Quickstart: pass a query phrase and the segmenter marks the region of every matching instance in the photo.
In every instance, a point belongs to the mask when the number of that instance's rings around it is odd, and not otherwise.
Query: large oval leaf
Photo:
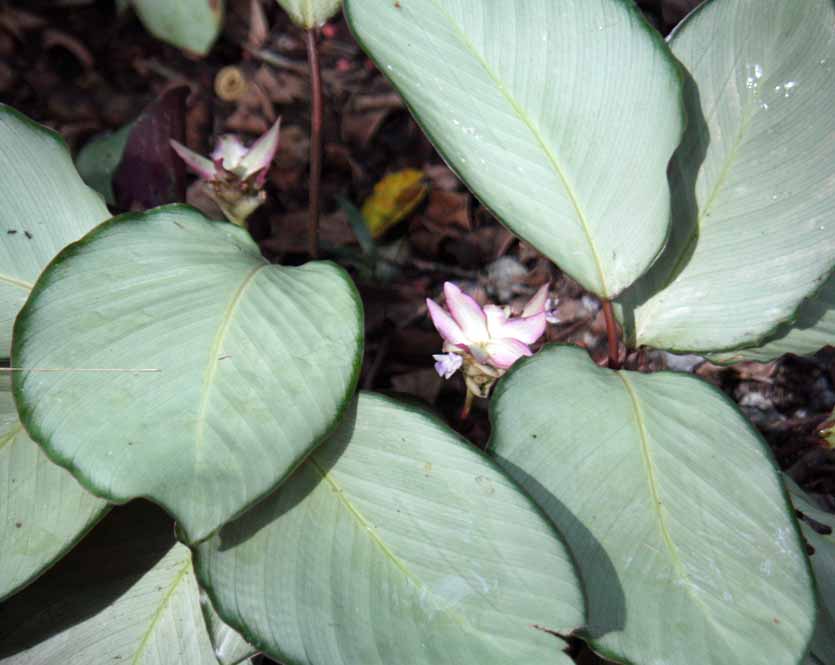
[[[73,165],[68,149],[59,135],[33,122],[10,107],[0,104],[0,232],[0,358],[8,357],[10,352],[12,324],[42,269],[64,246],[76,240],[110,215],[101,198],[84,184]]]
[[[338,430],[277,492],[198,547],[196,561],[198,577],[209,592],[220,615],[270,655],[288,665],[430,665],[486,665],[510,663],[571,663],[560,651],[561,641],[541,629],[567,633],[584,622],[583,598],[571,559],[552,526],[495,464],[425,411],[382,397],[364,393],[343,420]]]
[[[835,182],[831,176],[835,153],[835,87],[832,83],[835,60],[835,4],[830,0],[787,2],[780,0],[713,0],[691,15],[671,37],[671,47],[692,77],[684,91],[690,123],[672,170],[673,195],[678,207],[672,237],[664,256],[626,299],[626,322],[633,342],[680,351],[718,351],[759,344],[781,323],[790,319],[802,301],[820,287],[835,265]]]
[[[714,388],[691,376],[676,373],[640,374],[599,369],[581,349],[551,346],[524,362],[499,383],[494,399],[492,447],[509,473],[530,492],[566,537],[582,572],[589,605],[588,636],[594,648],[617,660],[638,664],[692,665],[698,663],[796,665],[803,656],[814,626],[815,603],[806,557],[777,472],[765,445],[746,419]]]
[[[173,526],[159,510],[149,515],[147,506],[138,503],[126,509],[117,509],[71,554],[37,583],[0,608],[0,664],[9,665],[93,665],[118,663],[136,665],[211,665],[217,663],[200,608],[199,595],[189,549],[173,542]]]
[[[222,26],[224,0],[132,0],[137,15],[148,31],[159,39],[178,47],[202,55],[207,54],[218,35]]]
[[[9,376],[0,375],[0,475],[4,485],[0,504],[0,602],[34,579],[72,547],[91,526],[106,512],[107,503],[86,492],[67,471],[51,463],[36,444],[29,438],[18,418],[11,392],[11,381]]]
[[[342,4],[342,0],[277,0],[279,5],[289,14],[293,22],[304,29],[310,29],[319,27],[338,12]]]
[[[348,275],[331,263],[311,263],[296,269],[267,264],[247,232],[228,223],[207,221],[199,212],[179,205],[114,218],[62,252],[44,273],[16,323],[13,357],[16,367],[66,369],[60,372],[18,372],[14,384],[21,420],[51,458],[72,471],[92,492],[117,503],[144,495],[172,511],[189,541],[203,538],[276,486],[330,429],[354,390],[362,347],[362,306]]]
[[[512,231],[527,240],[590,290],[607,299],[617,295],[647,269],[661,249],[669,226],[670,201],[665,168],[680,139],[684,123],[679,75],[665,44],[630,2],[619,0],[527,0],[523,2],[464,0],[408,0],[397,2],[346,0],[346,15],[359,41],[401,93],[421,126],[453,169],[475,193]]]
[[[829,278],[821,289],[811,297],[803,302],[792,322],[781,324],[762,346],[715,354],[709,354],[711,361],[719,363],[733,363],[743,361],[754,361],[767,362],[788,353],[799,355],[810,355],[828,345],[835,345],[835,274]]]

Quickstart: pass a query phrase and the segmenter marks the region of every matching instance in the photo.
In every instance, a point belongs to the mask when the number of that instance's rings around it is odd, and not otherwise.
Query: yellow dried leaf
[[[361,211],[372,237],[376,239],[383,235],[386,231],[410,215],[426,196],[428,190],[428,186],[422,171],[414,169],[405,169],[386,176],[375,185],[373,192],[365,201]]]

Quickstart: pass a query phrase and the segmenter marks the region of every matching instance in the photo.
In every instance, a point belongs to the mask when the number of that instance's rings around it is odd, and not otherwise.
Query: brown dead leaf
[[[359,112],[347,111],[342,114],[341,137],[344,142],[362,148],[367,147],[379,130],[389,113],[391,109],[379,109],[371,111]]]
[[[456,226],[466,231],[472,230],[470,214],[470,203],[471,199],[468,193],[462,193],[443,191],[431,191],[424,215],[434,222],[445,225]]]
[[[273,69],[262,65],[254,74],[253,80],[264,92],[271,102],[278,105],[286,105],[308,98],[308,88],[304,78],[292,72]]]
[[[299,210],[288,213],[271,217],[272,235],[261,243],[264,248],[279,254],[296,253],[305,253],[308,249],[308,210]],[[320,218],[320,240],[323,245],[342,246],[355,244],[355,237],[343,212],[339,211]]]
[[[227,119],[225,123],[225,128],[232,132],[240,132],[260,135],[268,131],[270,125],[262,114],[254,112],[240,105]]]
[[[443,164],[425,164],[422,169],[431,184],[433,190],[441,190],[450,192],[460,190],[462,186],[461,182],[449,167]]]

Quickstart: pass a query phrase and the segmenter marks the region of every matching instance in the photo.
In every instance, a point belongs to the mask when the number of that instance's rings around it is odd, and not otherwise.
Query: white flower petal
[[[486,350],[489,355],[491,364],[500,369],[507,369],[522,356],[532,356],[532,351],[524,343],[512,338],[490,341],[486,346]]]
[[[187,167],[199,175],[202,180],[211,180],[215,178],[217,171],[214,163],[207,158],[194,152],[180,143],[172,139],[170,142],[172,148],[183,161]]]
[[[427,299],[426,302],[432,321],[437,330],[445,341],[451,344],[467,347],[468,343],[466,337],[459,326],[447,312],[431,299]]]
[[[450,282],[445,282],[444,289],[448,309],[470,343],[474,342],[485,341],[489,339],[485,314],[480,305],[471,297],[463,292],[455,285]]]
[[[279,135],[281,120],[280,117],[273,125],[270,130],[260,137],[251,147],[241,160],[239,165],[243,170],[242,179],[246,179],[255,174],[261,172],[264,177],[272,162],[279,145]]]

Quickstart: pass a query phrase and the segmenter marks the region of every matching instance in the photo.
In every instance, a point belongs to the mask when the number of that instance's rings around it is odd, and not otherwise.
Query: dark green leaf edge
[[[226,226],[228,231],[234,234],[260,256],[260,251],[246,230],[230,222],[210,220],[192,206],[181,204],[169,204],[143,212],[129,212],[109,219],[95,227],[80,239],[68,245],[55,256],[41,273],[30,295],[15,322],[12,338],[12,362],[16,365],[16,340],[20,339],[29,319],[29,314],[38,295],[48,287],[54,270],[73,257],[83,248],[97,239],[100,234],[114,226],[133,223],[148,223],[148,218],[159,213],[185,212],[202,216],[207,224]],[[106,490],[97,486],[92,479],[73,466],[73,461],[51,447],[49,438],[31,422],[31,412],[23,398],[21,383],[25,376],[25,372],[15,372],[13,376],[12,390],[20,420],[32,440],[40,446],[50,461],[69,471],[82,486],[93,495],[117,505],[122,505],[134,499],[144,499],[159,506],[178,521],[175,511],[152,496],[138,495],[125,499],[112,497]],[[353,360],[352,373],[343,398],[333,420],[321,436],[314,440],[310,448],[311,452],[324,442],[337,427],[350,403],[359,379],[364,349],[364,310],[362,301],[348,273],[334,262],[322,261],[332,267],[345,282],[356,305],[358,333],[356,337],[357,351]],[[234,520],[274,491],[304,462],[304,458],[266,491],[258,496],[227,520]],[[178,522],[177,537],[186,544],[196,544],[209,538],[224,525],[220,524],[196,542],[189,538]]]
[[[583,614],[587,618],[587,597],[579,566],[574,555],[565,538],[543,510],[496,460],[494,456],[477,448],[468,440],[450,428],[443,418],[416,398],[404,400],[387,395],[368,391],[359,391],[355,399],[361,395],[389,403],[403,411],[427,418],[431,422],[445,429],[458,444],[468,448],[487,461],[500,474],[508,480],[527,501],[531,509],[541,516],[543,522],[551,527],[551,532],[564,548],[578,581],[583,600]],[[239,621],[233,616],[227,616],[214,588],[206,578],[199,563],[201,557],[196,547],[197,543],[191,545],[193,566],[199,587],[205,591],[210,603],[220,618],[260,652],[265,654],[282,662],[283,654],[273,651],[251,631],[247,625]],[[578,634],[582,627],[578,627],[570,635]],[[563,647],[568,646],[563,638]]]
[[[778,479],[785,508],[792,524],[795,538],[795,546],[803,553],[805,546],[799,523],[795,517],[795,510],[774,455],[765,440],[748,418],[741,413],[736,403],[719,389],[700,378],[689,374],[667,370],[663,370],[652,374],[668,374],[675,377],[681,382],[698,382],[706,386],[730,408],[735,412],[745,428],[759,441],[761,451],[771,464],[773,472]],[[491,425],[491,432],[495,433],[497,420],[494,404],[506,390],[507,379],[527,366],[536,362],[539,356],[559,353],[562,348],[567,349],[574,353],[587,355],[590,369],[599,372],[613,371],[596,365],[587,352],[571,344],[561,343],[548,343],[534,356],[520,359],[512,367],[498,382],[489,405],[489,421]],[[583,629],[575,631],[574,635],[584,641],[597,655],[620,665],[645,665],[627,659],[601,645]],[[809,591],[815,599],[819,597],[818,586],[808,556],[803,556],[810,586]],[[492,433],[486,447],[486,452],[498,460],[494,448]],[[806,639],[806,649],[804,656],[809,653],[814,633],[814,623]],[[580,579],[584,595],[587,595],[582,573]],[[569,544],[567,544],[573,560],[577,560]],[[578,570],[583,572],[582,566],[578,566]]]

